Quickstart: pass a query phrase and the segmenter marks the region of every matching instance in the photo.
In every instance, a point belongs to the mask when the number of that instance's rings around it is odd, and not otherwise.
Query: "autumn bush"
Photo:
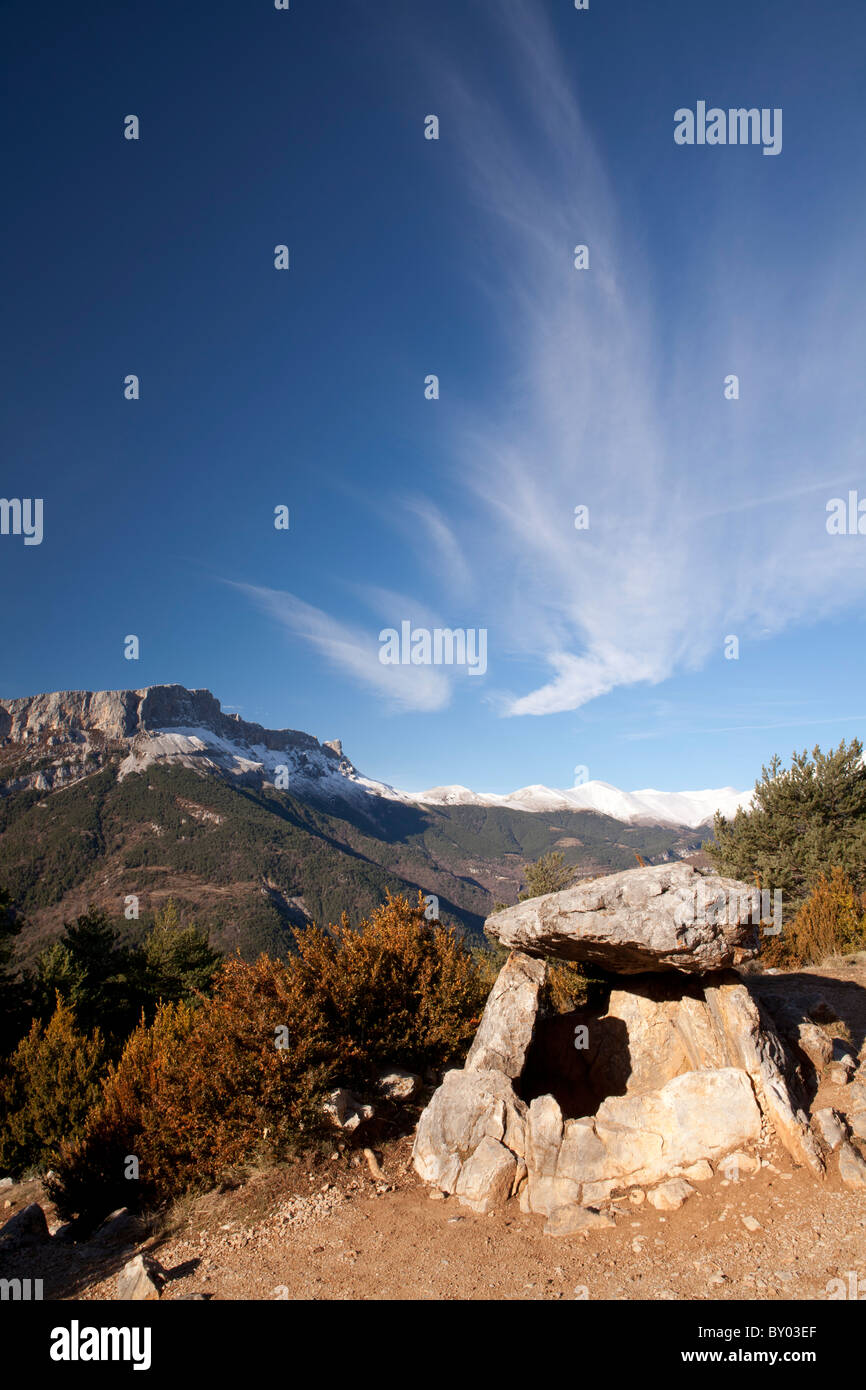
[[[866,914],[863,901],[843,869],[837,866],[831,869],[830,874],[820,873],[811,892],[790,923],[784,925],[782,933],[769,941],[762,951],[762,959],[766,965],[792,967],[820,963],[830,956],[841,955],[866,947]]]
[[[50,1192],[63,1215],[94,1215],[124,1203],[154,1205],[192,1187],[211,1185],[234,1167],[265,1156],[278,1157],[314,1139],[323,1128],[322,1097],[327,1090],[343,1084],[365,1087],[384,1064],[395,1063],[417,1069],[462,1060],[473,1034],[487,992],[473,956],[452,929],[425,921],[423,897],[414,907],[403,897],[392,897],[356,928],[344,921],[326,930],[312,925],[297,934],[297,953],[284,962],[262,956],[253,965],[233,958],[217,971],[212,995],[193,1008],[184,1001],[162,1005],[150,1027],[144,1020],[131,1036],[79,1138],[67,1144],[58,1159]],[[134,1186],[128,1177],[131,1157],[138,1162]]]
[[[404,897],[391,897],[354,931],[344,916],[341,925],[326,932],[312,926],[298,937],[298,955],[289,962],[295,988],[311,1012],[319,1038],[330,1053],[334,1051],[347,1078],[361,1082],[369,1078],[380,1064],[397,1061],[408,1067],[440,1066],[466,1053],[487,993],[471,952],[451,928],[425,922],[425,903],[421,894],[413,907]]]

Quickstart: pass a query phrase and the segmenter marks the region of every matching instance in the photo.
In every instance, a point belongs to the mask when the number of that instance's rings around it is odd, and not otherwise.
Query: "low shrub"
[[[866,947],[866,915],[862,901],[842,867],[831,868],[829,878],[824,872],[819,875],[808,897],[789,924],[784,925],[781,935],[771,939],[762,952],[762,959],[766,965],[792,967],[819,963],[831,956],[845,954]]]
[[[232,1168],[266,1156],[277,1157],[314,1138],[323,1128],[322,1093],[340,1084],[364,1086],[386,1062],[419,1069],[461,1059],[471,1040],[486,992],[473,956],[452,929],[426,922],[424,898],[414,907],[403,897],[391,897],[355,930],[346,921],[327,930],[312,926],[298,933],[297,954],[284,963],[262,956],[253,965],[233,958],[217,971],[212,998],[162,1005],[150,1027],[144,1020],[131,1036],[79,1138],[63,1147],[50,1193],[64,1216],[94,1216],[119,1205],[153,1206],[190,1188],[212,1184]]]

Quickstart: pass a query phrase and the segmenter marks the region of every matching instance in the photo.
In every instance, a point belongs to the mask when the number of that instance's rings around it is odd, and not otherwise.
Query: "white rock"
[[[727,1178],[737,1181],[742,1180],[743,1176],[751,1176],[759,1172],[761,1167],[761,1159],[755,1155],[741,1150],[736,1150],[725,1157],[720,1167]]]
[[[463,1169],[485,1138],[491,1138],[510,1151],[515,1160],[524,1158],[526,1107],[515,1095],[509,1079],[499,1072],[451,1070],[420,1117],[413,1148],[413,1163],[421,1178],[450,1193],[455,1192]],[[479,1168],[475,1168],[468,1179],[478,1199]],[[500,1185],[499,1169],[487,1168],[490,1178],[497,1193]],[[512,1181],[517,1171],[516,1160],[511,1169]],[[496,1156],[503,1170],[506,1164]]]
[[[674,1211],[679,1209],[688,1197],[694,1193],[695,1189],[682,1178],[672,1178],[647,1192],[647,1199],[654,1208],[661,1211]]]
[[[354,1132],[363,1122],[372,1118],[374,1114],[373,1107],[360,1101],[347,1089],[339,1088],[330,1093],[323,1102],[322,1109],[335,1127],[347,1132]]]
[[[156,1260],[145,1254],[139,1254],[126,1263],[116,1279],[116,1299],[123,1301],[154,1301],[159,1299],[161,1293],[162,1277],[164,1273]]]
[[[717,1158],[740,1142],[752,1142],[760,1138],[760,1114],[749,1078],[742,1070],[731,1068],[685,1072],[657,1091],[641,1096],[610,1097],[599,1106],[595,1119],[595,1131],[606,1152],[607,1175],[630,1174],[631,1180],[641,1185],[666,1178],[674,1167],[684,1168],[702,1159]]]
[[[830,1151],[834,1152],[840,1147],[847,1137],[846,1129],[838,1112],[830,1107],[824,1107],[814,1112],[812,1118],[812,1127]]]
[[[702,1182],[711,1180],[714,1176],[711,1164],[705,1160],[700,1160],[695,1163],[683,1168],[679,1175],[686,1179],[689,1182]]]
[[[499,1141],[489,1136],[485,1136],[462,1167],[453,1191],[461,1203],[480,1214],[484,1214],[505,1203],[510,1195],[517,1168],[516,1156]]]
[[[496,1070],[513,1079],[520,1076],[535,1027],[539,992],[546,978],[547,969],[544,961],[527,955],[520,951],[513,951],[496,978],[465,1064],[466,1070]]]
[[[641,1096],[611,1096],[601,1104],[594,1119],[564,1121],[554,1097],[539,1097],[530,1105],[526,1128],[526,1154],[529,1210],[547,1215],[558,1207],[578,1202],[591,1207],[606,1199],[614,1190],[666,1181],[674,1168],[683,1169],[708,1158],[718,1158],[739,1143],[754,1142],[760,1137],[761,1117],[749,1077],[742,1070],[730,1068],[684,1073],[658,1090]]]
[[[758,928],[751,923],[752,891],[747,885],[696,870],[693,866],[681,862],[626,870],[554,893],[527,900],[493,915],[485,924],[485,932],[510,948],[572,960],[593,962],[622,974],[675,969],[701,973],[727,967],[756,952]]]
[[[382,1073],[377,1080],[376,1087],[377,1091],[386,1098],[395,1101],[402,1101],[410,1099],[416,1094],[420,1087],[421,1081],[417,1074],[399,1068],[393,1067]]]
[[[852,1190],[866,1190],[866,1163],[847,1139],[840,1147],[838,1151],[838,1162],[840,1176],[845,1186]]]

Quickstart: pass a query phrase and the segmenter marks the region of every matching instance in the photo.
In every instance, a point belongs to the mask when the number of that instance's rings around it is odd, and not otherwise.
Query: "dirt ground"
[[[718,1170],[678,1211],[665,1214],[621,1196],[608,1204],[616,1227],[560,1238],[543,1235],[544,1218],[521,1214],[515,1199],[502,1211],[479,1217],[452,1198],[434,1199],[412,1170],[410,1135],[376,1148],[384,1177],[375,1179],[361,1153],[350,1151],[253,1173],[242,1184],[181,1202],[147,1240],[84,1245],[56,1242],[16,1255],[14,1275],[43,1279],[45,1299],[113,1299],[117,1273],[134,1250],[149,1249],[167,1273],[162,1299],[471,1300],[617,1299],[682,1300],[790,1299],[826,1300],[831,1280],[866,1280],[866,1193],[844,1189],[832,1160],[824,1184],[798,1168],[775,1141],[759,1151],[764,1163],[758,1173],[731,1182]],[[866,1035],[866,961],[862,958],[801,972],[761,977],[756,987],[763,996],[779,991],[811,1001],[823,997],[848,1027],[858,1052]],[[33,1182],[0,1192],[0,1215],[9,1216],[31,1200],[44,1201],[40,1184]],[[847,1111],[846,1086],[823,1083],[812,1104]],[[60,1225],[46,1203],[50,1226]]]

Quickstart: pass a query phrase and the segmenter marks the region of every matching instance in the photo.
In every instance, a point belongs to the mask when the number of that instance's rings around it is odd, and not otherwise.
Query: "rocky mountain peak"
[[[170,684],[129,690],[101,691],[64,691],[0,701],[0,737],[17,743],[52,734],[75,740],[76,736],[97,734],[111,742],[133,739],[138,735],[175,728],[204,728],[221,737],[275,749],[299,748],[318,749],[321,745],[311,735],[292,730],[269,730],[258,724],[242,720],[239,715],[224,713],[218,700],[206,689],[188,689],[180,685]]]

